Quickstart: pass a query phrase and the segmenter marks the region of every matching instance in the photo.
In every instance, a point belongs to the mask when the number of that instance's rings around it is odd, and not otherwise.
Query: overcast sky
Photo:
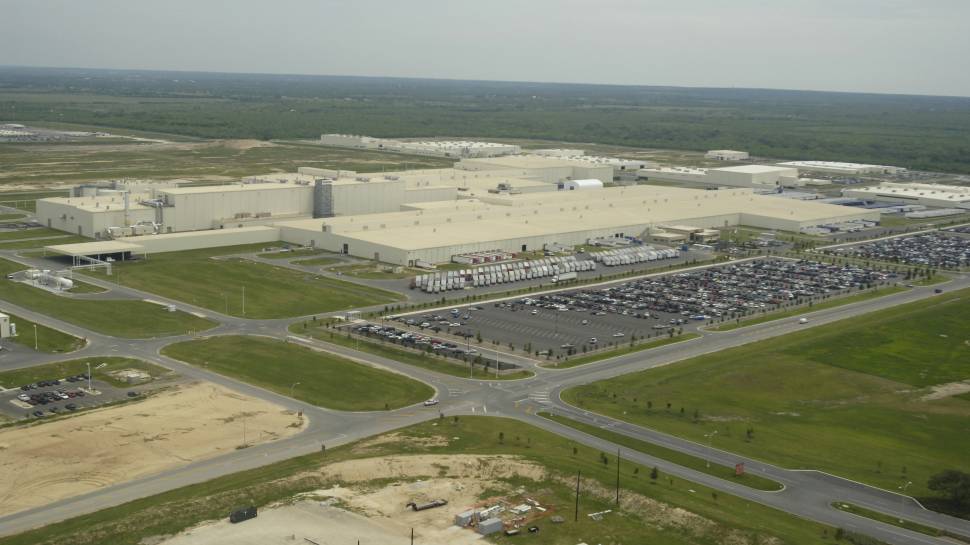
[[[0,65],[13,65],[386,76],[693,86],[783,88],[970,96],[970,0],[269,0],[0,0]]]

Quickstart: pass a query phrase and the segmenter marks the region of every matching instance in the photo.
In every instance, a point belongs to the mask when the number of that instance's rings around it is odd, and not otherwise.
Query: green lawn
[[[129,386],[126,382],[117,380],[107,373],[114,371],[126,369],[137,369],[148,372],[154,379],[172,372],[168,369],[136,359],[121,357],[90,357],[86,358],[64,361],[45,365],[10,371],[0,372],[0,386],[7,388],[18,387],[22,385],[48,379],[60,379],[87,372],[87,363],[91,364],[92,378],[99,379],[119,387]],[[97,367],[102,364],[107,364],[102,367]]]
[[[540,521],[541,533],[514,537],[494,536],[488,541],[503,544],[526,540],[537,545],[572,544],[582,541],[607,544],[656,543],[675,545],[711,545],[725,543],[784,543],[788,545],[835,544],[834,529],[722,493],[715,496],[709,488],[660,473],[656,482],[649,477],[650,469],[624,461],[620,467],[623,507],[598,522],[585,515],[612,508],[612,490],[616,477],[615,458],[608,452],[605,465],[599,452],[523,423],[504,418],[463,416],[456,422],[449,418],[398,430],[393,436],[365,447],[357,443],[210,480],[1,539],[0,545],[54,545],[67,542],[77,545],[136,545],[153,536],[174,534],[203,520],[223,519],[232,508],[251,504],[261,507],[286,500],[296,494],[333,486],[315,470],[322,466],[351,459],[406,454],[452,454],[515,455],[545,466],[551,475],[540,483],[521,478],[495,480],[497,484],[525,487],[528,494],[535,494],[566,520],[560,525]],[[578,522],[573,521],[572,483],[578,470],[582,472],[583,483]],[[698,515],[696,526],[663,518],[672,506],[684,509],[673,513],[682,520]],[[386,475],[375,475],[371,488],[387,485]],[[643,496],[662,504],[643,503]]]
[[[569,368],[628,354],[688,340],[700,337],[698,333],[688,333],[682,335],[662,338],[640,343],[633,346],[627,345],[614,349],[587,355],[572,358],[548,365],[550,367],[561,369]]]
[[[49,236],[48,238],[32,239],[20,239],[0,241],[0,249],[4,250],[27,249],[41,248],[45,246],[67,244],[86,242],[90,242],[90,239],[76,235],[72,235],[64,232],[57,232],[57,236]]]
[[[373,262],[369,263],[356,263],[333,266],[328,268],[329,272],[337,273],[357,278],[381,280],[396,279],[403,279],[413,277],[418,272],[404,268],[401,272],[394,272],[386,270],[382,270],[384,266],[379,265]]]
[[[788,318],[811,312],[847,305],[901,292],[907,289],[896,285],[831,299],[818,303],[803,306],[783,312],[771,312],[752,317],[707,328],[712,331],[728,331],[742,327]]]
[[[75,279],[73,287],[68,292],[76,294],[81,294],[102,293],[108,290],[93,284],[81,281]]]
[[[112,277],[106,276],[103,271],[89,273],[102,278],[120,282],[124,285],[224,313],[251,318],[280,318],[314,314],[389,303],[402,300],[402,296],[387,291],[239,258],[217,257],[254,250],[254,245],[239,246],[156,254],[145,260],[116,263]],[[245,308],[243,308],[243,292],[245,288]]]
[[[432,371],[453,376],[468,378],[469,374],[467,366],[459,365],[442,357],[364,338],[348,338],[345,332],[334,329],[327,329],[323,322],[316,325],[312,322],[299,322],[292,324],[289,328],[291,332],[309,336],[313,338],[365,352]],[[526,378],[533,376],[532,372],[523,370],[496,376],[481,366],[476,366],[473,370],[472,378],[494,380],[512,380]]]
[[[230,376],[284,395],[290,395],[290,388],[295,383],[300,383],[293,391],[294,398],[323,407],[337,410],[356,411],[395,409],[424,401],[434,395],[433,389],[425,384],[395,373],[377,369],[334,355],[313,350],[307,347],[263,337],[237,336],[220,336],[179,343],[165,347],[162,354]]]
[[[705,434],[719,431],[713,446],[792,468],[816,468],[893,490],[904,481],[912,481],[911,493],[925,495],[928,476],[946,468],[970,470],[970,434],[964,432],[970,415],[970,402],[960,397],[923,401],[929,386],[970,378],[970,290],[935,296],[919,302],[684,361],[669,366],[570,389],[564,393],[564,399],[583,408],[702,442]],[[701,417],[695,422],[693,416],[695,409]]]
[[[855,505],[842,502],[836,502],[831,505],[838,510],[875,520],[895,526],[935,537],[942,536],[943,532],[938,529],[891,516]]]
[[[319,258],[315,258],[296,260],[291,263],[304,266],[321,266],[330,265],[341,262],[341,260],[336,258],[326,257]]]
[[[4,214],[0,214],[0,221],[12,221],[19,220],[26,217],[26,214],[12,213],[8,213]]]
[[[57,295],[20,283],[0,278],[0,299],[104,334],[128,338],[144,338],[176,335],[207,330],[215,326],[214,322],[181,311],[169,312],[162,306],[136,300],[79,300]],[[22,265],[0,258],[0,276],[25,269]]]
[[[740,476],[736,475],[734,468],[715,464],[709,464],[703,459],[671,449],[629,437],[625,435],[576,421],[566,417],[540,412],[540,416],[561,424],[640,452],[659,458],[670,461],[682,466],[726,480],[737,482],[756,489],[770,491],[782,490],[782,485],[775,481],[750,473],[746,473]]]
[[[299,248],[295,249],[291,249],[287,251],[267,252],[257,254],[259,258],[270,259],[289,259],[302,257],[327,253],[322,250],[311,248]]]
[[[55,236],[68,235],[69,233],[52,229],[40,227],[41,228],[17,229],[19,230],[0,232],[0,241],[7,241],[31,238],[41,238]]]
[[[50,353],[61,353],[74,351],[84,346],[84,342],[78,338],[63,332],[6,312],[10,317],[10,322],[16,324],[18,336],[10,338],[12,341],[32,349],[35,345],[35,336],[38,351]]]

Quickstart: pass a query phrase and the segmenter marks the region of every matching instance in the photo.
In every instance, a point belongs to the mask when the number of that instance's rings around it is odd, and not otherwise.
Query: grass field
[[[256,254],[258,257],[266,259],[291,259],[327,253],[322,250],[311,248],[304,249],[300,248],[298,249],[292,249],[287,251],[269,252]]]
[[[684,361],[669,366],[570,389],[564,393],[564,399],[583,408],[701,442],[706,434],[719,431],[713,446],[792,468],[816,468],[889,489],[912,480],[911,494],[927,495],[926,482],[930,475],[946,468],[970,470],[970,434],[964,433],[970,413],[970,402],[958,396],[924,401],[932,386],[970,378],[970,307],[968,290],[935,296],[927,300]]]
[[[746,319],[740,319],[734,322],[726,323],[706,328],[711,331],[728,331],[742,327],[798,316],[807,313],[864,301],[904,291],[907,289],[899,286],[890,286],[842,297],[832,299],[782,312],[771,312]]]
[[[9,231],[0,232],[0,242],[18,240],[30,238],[46,238],[67,235],[65,232],[47,228],[40,227],[38,228],[21,229]]]
[[[0,241],[0,249],[5,250],[15,250],[41,248],[45,246],[76,243],[83,242],[90,242],[91,239],[58,231],[58,235],[45,238],[35,239],[17,239],[4,241]]]
[[[4,213],[0,215],[0,221],[12,221],[19,220],[27,216],[25,214],[11,213]]]
[[[637,344],[633,346],[627,345],[614,349],[583,356],[576,357],[553,364],[547,366],[559,369],[569,368],[624,355],[696,338],[701,336],[695,333],[688,333],[683,335],[658,339]]]
[[[443,374],[465,378],[470,377],[467,366],[457,365],[441,357],[363,338],[347,338],[345,333],[338,330],[327,329],[322,322],[316,325],[312,322],[300,322],[292,324],[289,328],[291,332],[309,336],[313,338],[365,352]],[[534,374],[525,370],[496,376],[480,366],[473,368],[472,378],[492,380],[512,380],[530,377]]]
[[[251,250],[265,245],[238,246],[156,254],[145,260],[125,262],[114,266],[113,276],[109,277],[102,271],[89,273],[100,278],[119,282],[123,285],[231,315],[252,318],[280,318],[307,315],[388,303],[403,300],[402,296],[387,291],[239,258],[212,258]],[[245,288],[245,308],[243,308],[243,292]]]
[[[4,205],[10,207],[29,212],[34,212],[36,209],[36,200],[41,198],[54,197],[66,197],[71,193],[67,190],[45,190],[43,191],[0,191],[0,205]],[[4,156],[3,149],[8,144],[0,144],[0,157]],[[0,187],[2,187],[2,182],[0,182]],[[1,181],[3,176],[0,176]]]
[[[57,295],[20,283],[0,278],[0,299],[65,321],[104,334],[128,338],[145,338],[175,335],[203,331],[215,326],[214,322],[181,311],[168,313],[162,306],[136,300],[77,300]],[[22,265],[0,258],[0,276],[25,269]]]
[[[874,511],[852,504],[841,502],[836,502],[831,505],[838,510],[875,520],[917,532],[936,537],[944,535],[940,530],[927,526]]]
[[[395,279],[402,279],[415,276],[415,272],[406,269],[399,273],[381,270],[379,266],[371,264],[352,264],[329,267],[328,271],[357,278],[382,280]]]
[[[341,262],[341,260],[336,258],[326,257],[321,257],[319,258],[303,259],[294,261],[291,263],[303,266],[323,266],[330,265]]]
[[[29,348],[34,349],[36,339],[37,351],[51,353],[62,353],[74,351],[84,346],[84,342],[80,339],[64,332],[31,321],[8,312],[11,323],[16,324],[18,336],[10,338],[12,341]]]
[[[626,507],[598,523],[585,515],[614,507],[608,497],[616,478],[614,460],[608,455],[608,464],[601,463],[601,453],[525,424],[510,419],[465,416],[457,420],[424,423],[396,432],[396,440],[379,440],[362,453],[357,443],[215,479],[132,502],[14,536],[0,538],[0,545],[52,545],[67,542],[77,545],[136,545],[149,536],[174,534],[203,520],[219,519],[238,505],[264,506],[298,494],[332,485],[314,472],[321,466],[346,460],[400,454],[450,454],[515,455],[545,466],[553,477],[542,483],[518,479],[509,482],[514,486],[526,486],[528,490],[547,490],[566,520],[560,525],[541,523],[541,533],[510,538],[502,536],[489,539],[502,545],[524,539],[537,545],[576,544],[585,536],[596,536],[592,543],[659,543],[675,545],[782,543],[789,545],[835,544],[834,529],[725,494],[714,495],[709,488],[663,474],[655,481],[649,478],[650,470],[625,461],[620,467],[624,499],[632,492],[697,515],[709,520],[701,533],[643,518],[643,508]],[[575,479],[576,471],[581,469],[584,482],[578,522],[573,522],[570,479]],[[385,476],[376,475],[372,487],[387,485]]]
[[[84,142],[52,144],[34,143],[0,143],[0,163],[11,166],[0,173],[0,184],[25,183],[41,185],[106,179],[135,178],[156,178],[160,175],[170,179],[187,178],[229,181],[243,176],[277,172],[294,172],[301,166],[348,169],[363,172],[393,171],[408,168],[438,168],[451,165],[450,161],[434,157],[412,156],[361,150],[331,148],[297,143],[222,140],[175,142],[148,145],[129,141],[93,144]],[[31,211],[35,210],[34,199],[30,194],[4,196],[0,192],[0,201],[6,201],[9,206]]]
[[[0,372],[0,386],[7,388],[18,387],[25,384],[34,383],[41,380],[58,379],[87,372],[87,363],[91,364],[92,378],[102,380],[118,387],[128,387],[128,382],[120,381],[107,373],[114,371],[126,369],[138,369],[146,372],[154,378],[170,373],[168,369],[136,359],[121,357],[91,357],[59,362],[17,370]],[[100,364],[105,364],[102,368],[97,368]]]
[[[401,375],[359,364],[338,356],[312,350],[306,347],[263,337],[235,336],[220,336],[170,345],[164,348],[162,354],[289,396],[293,383],[300,383],[293,391],[294,398],[326,408],[349,411],[364,411],[394,409],[418,403],[433,396],[434,390],[427,385]]]
[[[756,489],[768,491],[782,490],[782,485],[778,482],[749,473],[737,476],[733,467],[727,467],[716,464],[710,465],[703,459],[647,442],[631,438],[622,434],[586,424],[562,416],[545,413],[538,413],[543,417],[591,435],[605,439],[619,445],[659,458],[670,461],[682,466],[726,480],[737,482]]]

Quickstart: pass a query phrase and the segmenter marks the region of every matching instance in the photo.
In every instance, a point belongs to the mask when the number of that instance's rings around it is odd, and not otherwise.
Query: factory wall
[[[236,214],[249,214],[248,219],[257,218],[261,214],[269,214],[265,217],[283,216],[312,215],[312,186],[294,185],[279,186],[279,188],[221,192],[217,191],[201,193],[169,193],[162,191],[170,205],[163,209],[163,221],[166,232],[176,232],[219,228],[233,225]]]
[[[405,186],[403,181],[375,181],[371,182],[351,183],[344,184],[338,183],[333,184],[333,213],[339,216],[378,213],[396,211],[400,210],[401,205],[405,203]]]
[[[42,225],[70,233],[92,238],[102,237],[106,227],[125,226],[125,214],[123,205],[109,205],[104,209],[95,211],[85,208],[79,208],[67,201],[41,199],[37,201],[36,215]],[[129,224],[134,224],[140,221],[153,221],[155,217],[154,210],[139,207],[129,210],[128,215]]]

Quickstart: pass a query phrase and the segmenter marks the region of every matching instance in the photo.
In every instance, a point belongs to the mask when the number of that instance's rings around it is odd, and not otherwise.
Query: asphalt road
[[[69,355],[40,355],[19,351],[0,357],[0,370],[38,365],[71,357],[123,355],[142,359],[170,368],[190,379],[208,380],[294,410],[303,410],[310,423],[305,431],[291,438],[248,448],[0,518],[0,535],[8,535],[191,484],[317,451],[324,445],[332,447],[437,417],[442,414],[474,414],[515,418],[604,451],[616,451],[617,445],[534,415],[536,411],[548,411],[729,466],[744,460],[747,469],[785,484],[783,492],[763,492],[623,448],[623,457],[737,496],[807,518],[869,535],[892,544],[942,544],[946,541],[831,509],[832,501],[847,502],[961,534],[970,535],[970,522],[925,510],[909,497],[817,472],[789,470],[581,410],[561,402],[559,393],[569,387],[672,363],[684,359],[933,296],[933,288],[919,288],[863,302],[805,314],[811,321],[806,325],[789,318],[724,332],[707,332],[700,338],[564,370],[530,366],[535,377],[512,381],[471,380],[439,374],[391,360],[318,341],[293,338],[285,328],[296,319],[274,320],[248,320],[221,314],[102,281],[84,279],[112,290],[92,298],[148,298],[174,304],[182,310],[200,312],[220,323],[204,335],[265,334],[302,343],[350,357],[362,363],[401,373],[434,386],[441,404],[435,407],[412,406],[393,411],[348,413],[320,408],[160,355],[161,347],[193,337],[187,336],[134,340],[108,337],[13,305],[4,305],[20,316],[86,338],[87,346]],[[964,276],[942,286],[948,290],[970,286],[970,279]]]

